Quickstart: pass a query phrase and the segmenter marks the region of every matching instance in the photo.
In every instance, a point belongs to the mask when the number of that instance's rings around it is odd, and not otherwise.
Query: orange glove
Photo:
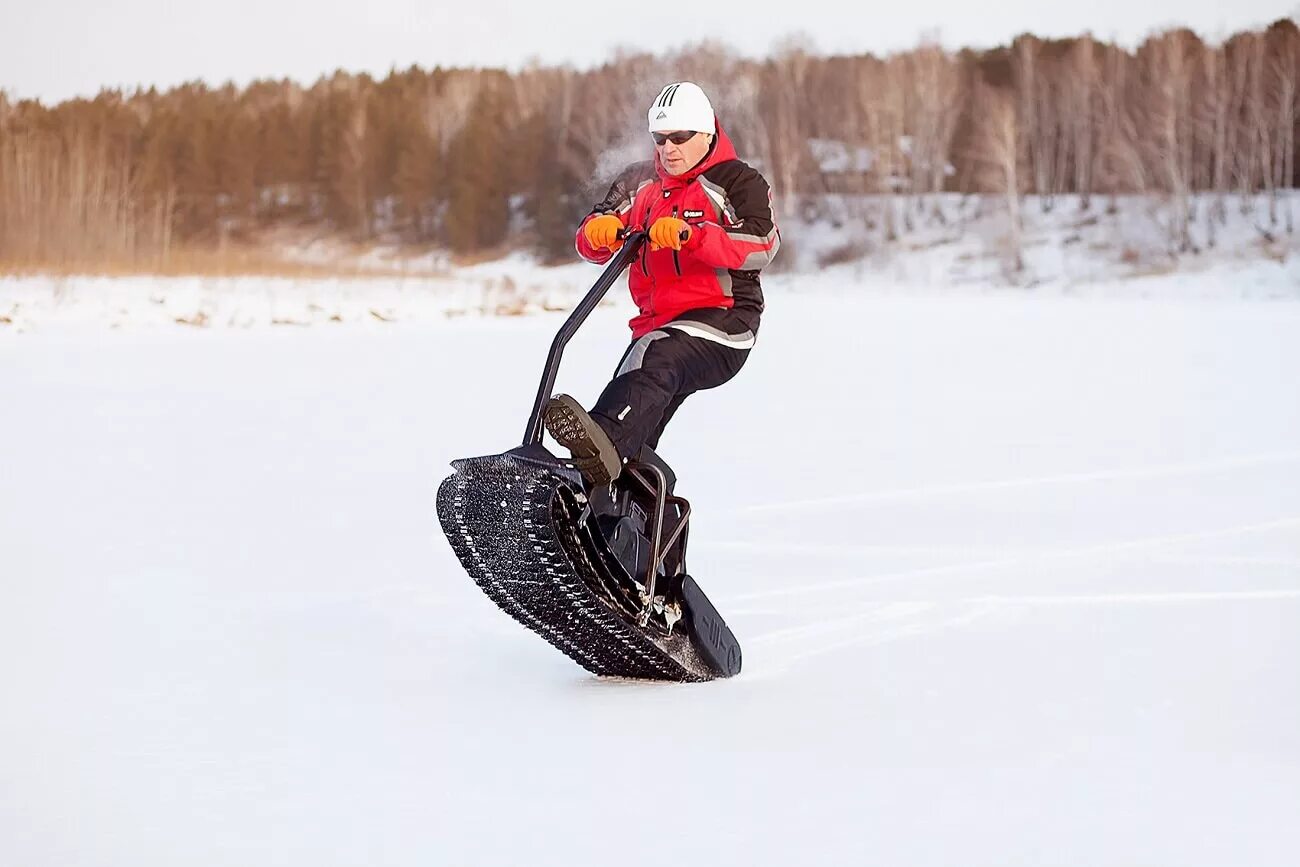
[[[680,250],[684,242],[690,238],[691,230],[685,221],[672,217],[661,217],[654,222],[649,231],[652,252],[666,247],[675,250]]]
[[[617,237],[619,232],[624,228],[622,221],[616,216],[607,214],[594,217],[587,222],[584,228],[584,234],[587,241],[593,248],[598,249],[606,248],[612,250],[617,250],[623,245],[623,241]]]

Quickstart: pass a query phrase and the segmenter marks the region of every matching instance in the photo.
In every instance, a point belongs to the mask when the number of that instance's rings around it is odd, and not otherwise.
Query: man
[[[584,260],[606,263],[622,244],[619,235],[624,228],[648,231],[648,242],[630,268],[629,289],[640,311],[630,322],[633,338],[615,374],[589,414],[570,395],[558,395],[548,402],[543,419],[549,432],[571,455],[589,486],[604,485],[618,476],[625,461],[637,457],[643,445],[655,448],[667,423],[689,394],[725,384],[741,369],[754,343],[764,305],[758,272],[772,260],[780,244],[767,181],[753,168],[739,160],[704,91],[691,81],[665,86],[647,112],[654,143],[654,160],[628,166],[579,227],[575,247]]]

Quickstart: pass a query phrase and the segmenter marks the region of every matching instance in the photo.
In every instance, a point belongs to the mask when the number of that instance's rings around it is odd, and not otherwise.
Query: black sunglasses
[[[669,141],[676,145],[682,145],[699,134],[697,131],[677,131],[669,133],[652,132],[651,134],[655,144],[660,146]]]

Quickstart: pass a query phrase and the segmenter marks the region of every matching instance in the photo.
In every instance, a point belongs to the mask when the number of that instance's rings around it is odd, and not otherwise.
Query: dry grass
[[[493,247],[470,254],[453,254],[450,259],[451,263],[458,267],[466,267],[495,261],[518,249],[518,242],[504,242]]]
[[[173,249],[165,258],[158,256],[139,257],[117,256],[47,259],[0,259],[0,276],[52,275],[57,276],[206,276],[210,277],[265,276],[306,279],[333,277],[431,277],[440,275],[427,269],[403,268],[398,262],[390,266],[364,264],[345,258],[322,262],[304,262],[285,258],[266,248],[253,246],[239,246],[220,251],[200,247]]]

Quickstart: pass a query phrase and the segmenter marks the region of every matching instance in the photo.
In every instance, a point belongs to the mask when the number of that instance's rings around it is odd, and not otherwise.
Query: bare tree
[[[1003,194],[1008,220],[1008,233],[1004,250],[1003,271],[1010,280],[1020,279],[1024,272],[1020,171],[1021,152],[1020,125],[1016,117],[1015,99],[1011,93],[977,82],[975,90],[975,109],[977,113],[978,142],[980,146],[979,158],[985,169],[985,175],[992,187]]]
[[[798,207],[798,180],[806,147],[802,98],[812,58],[803,40],[786,40],[779,48],[777,56],[766,64],[762,98],[768,136],[767,151],[770,155],[778,198],[778,214],[787,217]]]
[[[962,82],[956,61],[937,44],[924,43],[907,55],[909,77],[912,84],[908,128],[911,144],[911,189],[918,201],[927,194],[932,194],[931,214],[942,217],[937,194],[943,191],[949,167],[949,153],[959,113]]]
[[[1040,206],[1045,212],[1053,207],[1055,195],[1060,191],[1058,143],[1061,134],[1052,76],[1044,67],[1042,42],[1035,37],[1026,35],[1017,38],[1013,46],[1013,67],[1015,79],[1018,117],[1032,179],[1032,191],[1039,196]]]
[[[896,199],[901,189],[907,186],[906,169],[906,108],[907,94],[906,59],[901,55],[893,55],[882,61],[859,66],[857,87],[858,107],[866,127],[866,140],[873,158],[872,167],[875,190],[881,197],[882,219],[886,241],[894,241],[898,236],[898,217]]]
[[[1263,44],[1257,33],[1240,34],[1232,40],[1231,62],[1230,67],[1233,78],[1234,99],[1238,120],[1230,146],[1234,159],[1234,181],[1238,192],[1241,214],[1247,214],[1251,208],[1251,198],[1259,171],[1259,166],[1268,159],[1260,153],[1260,143],[1265,137],[1263,130],[1263,78],[1261,71],[1263,56]]]
[[[1300,34],[1293,23],[1289,26],[1271,28],[1269,33],[1271,45],[1268,54],[1268,70],[1269,76],[1268,111],[1274,117],[1273,174],[1270,201],[1270,221],[1274,225],[1277,221],[1278,190],[1295,186],[1295,163],[1298,89],[1297,80],[1300,75]],[[1289,197],[1285,206],[1285,226],[1288,233],[1293,232],[1293,218]]]
[[[1139,147],[1141,139],[1132,99],[1131,72],[1131,58],[1122,50],[1112,45],[1105,48],[1100,87],[1102,164],[1105,168],[1104,185],[1111,198],[1109,208],[1113,210],[1117,208],[1117,197],[1122,192],[1144,194],[1152,187]]]
[[[1212,202],[1206,223],[1208,243],[1214,246],[1216,233],[1215,222],[1226,223],[1226,199],[1229,187],[1232,156],[1229,150],[1230,132],[1234,125],[1232,115],[1233,97],[1225,50],[1221,46],[1208,51],[1205,58],[1205,86],[1203,94],[1203,113],[1201,121],[1201,136],[1205,142],[1205,157],[1208,162],[1207,189],[1212,193]]]
[[[1152,175],[1160,179],[1162,189],[1168,196],[1170,207],[1170,221],[1167,227],[1169,242],[1174,250],[1181,252],[1194,248],[1190,234],[1194,124],[1191,95],[1194,67],[1200,57],[1200,43],[1191,33],[1179,30],[1150,39],[1139,51],[1144,73],[1144,90],[1153,134],[1147,141]]]
[[[1089,209],[1096,175],[1099,150],[1098,144],[1099,88],[1099,72],[1096,43],[1090,35],[1084,35],[1077,40],[1071,49],[1064,74],[1066,79],[1063,94],[1064,121],[1068,132],[1061,140],[1070,142],[1073,188],[1080,197],[1080,207],[1085,210]]]

